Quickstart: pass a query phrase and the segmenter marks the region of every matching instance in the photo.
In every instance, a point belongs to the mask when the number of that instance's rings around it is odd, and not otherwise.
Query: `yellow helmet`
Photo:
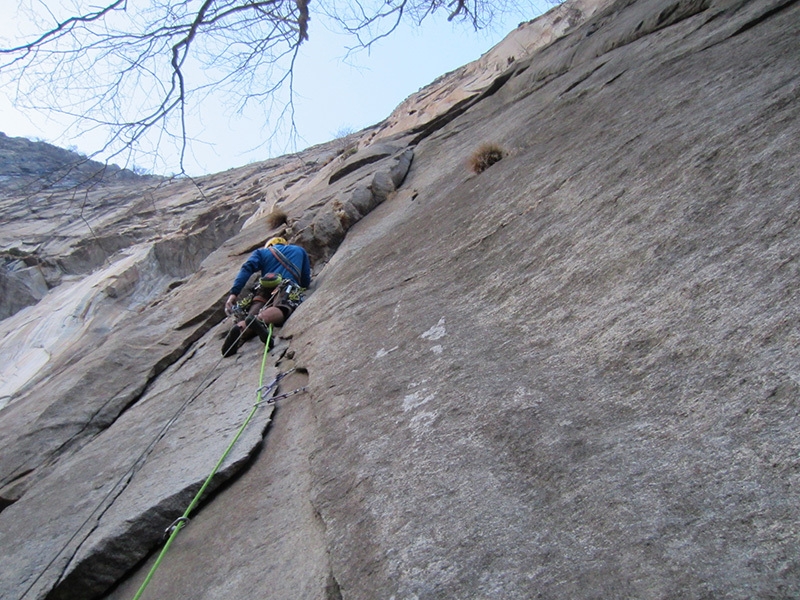
[[[285,245],[288,243],[287,242],[284,238],[280,237],[273,237],[267,241],[264,247],[265,248],[278,244]]]

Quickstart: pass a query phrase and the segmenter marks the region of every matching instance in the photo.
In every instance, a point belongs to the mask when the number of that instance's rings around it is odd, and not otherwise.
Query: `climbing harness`
[[[259,380],[259,386],[256,390],[256,400],[250,412],[200,488],[182,515],[174,521],[165,532],[166,542],[154,563],[133,599],[139,600],[180,530],[189,522],[189,515],[198,504],[203,494],[243,432],[254,416],[260,406],[273,404],[277,401],[306,391],[304,387],[272,397],[264,398],[277,387],[281,380],[295,371],[294,369],[276,375],[274,379],[268,384],[264,385],[263,380],[273,328],[270,323],[269,328],[269,335],[262,358]]]
[[[291,280],[283,278],[280,274],[268,273],[263,277],[259,279],[248,294],[234,304],[229,316],[237,323],[244,320],[250,314],[250,310],[254,302],[264,303],[260,309],[281,304],[282,299],[288,300],[294,309],[305,300],[305,289],[295,284]]]

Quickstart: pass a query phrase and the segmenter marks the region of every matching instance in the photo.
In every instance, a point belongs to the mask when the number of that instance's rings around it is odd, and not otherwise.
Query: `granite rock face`
[[[130,182],[143,178],[130,170],[121,168],[117,165],[100,163],[76,152],[60,148],[44,142],[20,138],[9,137],[0,131],[0,189],[7,191],[13,190],[30,193],[45,192],[57,189],[64,190],[79,188],[85,189],[101,182],[123,181]]]
[[[430,119],[381,137],[382,124],[358,134],[348,150],[335,143],[214,176],[157,198],[146,233],[128,196],[94,215],[95,238],[79,230],[57,239],[42,222],[19,242],[39,246],[37,260],[55,262],[58,248],[85,247],[117,229],[127,241],[98,259],[88,251],[37,302],[0,322],[4,397],[0,417],[0,548],[0,597],[132,599],[153,563],[162,531],[181,514],[254,402],[263,345],[250,341],[232,358],[222,360],[218,350],[228,327],[220,307],[237,268],[252,249],[277,232],[304,244],[314,257],[314,280],[307,299],[282,329],[264,367],[266,380],[291,372],[272,393],[306,390],[260,409],[144,592],[143,598],[409,599],[452,598],[771,598],[800,596],[800,557],[796,542],[800,508],[800,333],[798,327],[800,184],[800,3],[793,1],[629,0],[585,7],[559,36],[515,59],[467,100],[431,110]],[[466,168],[471,153],[485,141],[501,145],[506,157],[479,175]],[[287,215],[285,225],[267,226],[276,207]]]

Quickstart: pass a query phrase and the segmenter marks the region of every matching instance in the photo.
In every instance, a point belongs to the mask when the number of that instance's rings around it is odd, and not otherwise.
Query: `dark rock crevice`
[[[169,497],[162,500],[143,514],[141,518],[127,524],[127,529],[116,536],[104,539],[93,548],[85,550],[86,556],[77,558],[82,546],[96,529],[103,515],[113,504],[113,499],[98,517],[92,530],[84,536],[79,545],[71,554],[56,584],[46,596],[46,600],[71,600],[75,598],[83,598],[90,600],[97,598],[114,585],[128,569],[124,566],[131,557],[136,557],[136,563],[144,559],[163,538],[165,529],[181,513],[181,508],[186,506],[201,487],[202,482],[197,482],[192,486],[182,490]],[[115,496],[114,501],[125,490],[124,485]]]
[[[568,86],[559,96],[560,97],[564,96],[577,87],[582,83],[587,80],[598,71],[605,66],[606,62],[603,62],[582,75],[575,81]],[[607,84],[611,82],[609,81]]]
[[[1,513],[4,509],[18,501],[20,494],[16,493],[15,486],[19,484],[24,485],[25,479],[35,470],[32,469],[24,471],[7,480],[2,489],[0,489],[0,511]]]
[[[356,171],[363,167],[386,158],[390,154],[386,153],[376,153],[348,163],[329,177],[328,183],[331,184]]]
[[[174,329],[178,331],[192,327],[200,323],[210,324],[211,327],[215,326],[225,318],[224,308],[219,302],[215,302],[212,306],[176,326]]]
[[[603,48],[603,54],[634,42],[646,36],[667,28],[701,13],[711,6],[713,0],[679,0],[662,9],[657,15],[651,16],[640,22],[634,29],[615,39],[611,39]]]
[[[468,110],[475,102],[479,95],[475,94],[456,103],[445,112],[428,122],[411,130],[410,133],[418,134],[411,140],[410,145],[417,145],[423,140],[442,128]]]
[[[341,591],[340,586],[333,573],[330,573],[329,578],[326,584],[325,589],[326,600],[343,600],[343,596]]]
[[[763,23],[769,19],[791,8],[798,3],[798,0],[784,0],[755,18],[741,26],[730,35],[731,38],[735,37]]]
[[[19,260],[4,260],[0,266],[0,320],[12,315],[28,306],[34,305],[45,296],[53,281],[48,281],[47,273],[53,269],[43,269],[40,264],[28,265],[27,260],[24,267]]]
[[[177,237],[171,237],[155,242],[154,247],[155,257],[162,271],[171,276],[181,278],[186,277],[196,272],[203,260],[239,231],[244,220],[242,216],[232,211],[221,210],[212,215],[208,214],[204,215],[204,220],[210,221],[200,229]]]
[[[497,77],[481,92],[468,97],[455,104],[446,111],[420,126],[412,129],[408,132],[418,134],[410,140],[409,145],[413,147],[440,130],[466,112],[475,105],[497,93],[502,87],[520,71],[524,71],[527,67],[514,65]]]
[[[711,0],[678,0],[668,5],[655,14],[651,11],[639,10],[642,16],[634,26],[631,22],[620,19],[624,24],[615,30],[610,27],[618,24],[618,18],[627,9],[637,11],[637,2],[616,2],[576,30],[576,35],[560,37],[551,44],[540,49],[531,57],[517,67],[515,77],[531,67],[537,69],[533,80],[540,85],[529,86],[518,99],[531,95],[541,87],[570,72],[583,63],[599,58],[609,53],[702,13],[711,7]]]

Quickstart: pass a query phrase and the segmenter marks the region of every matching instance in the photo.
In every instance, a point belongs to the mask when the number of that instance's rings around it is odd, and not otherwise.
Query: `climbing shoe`
[[[271,348],[275,340],[271,339],[269,326],[261,320],[254,316],[250,316],[245,320],[250,330],[256,333],[256,334],[265,345],[269,340]]]
[[[223,357],[228,357],[234,355],[238,350],[240,344],[240,340],[242,332],[238,325],[234,325],[228,333],[223,343],[222,352]]]

